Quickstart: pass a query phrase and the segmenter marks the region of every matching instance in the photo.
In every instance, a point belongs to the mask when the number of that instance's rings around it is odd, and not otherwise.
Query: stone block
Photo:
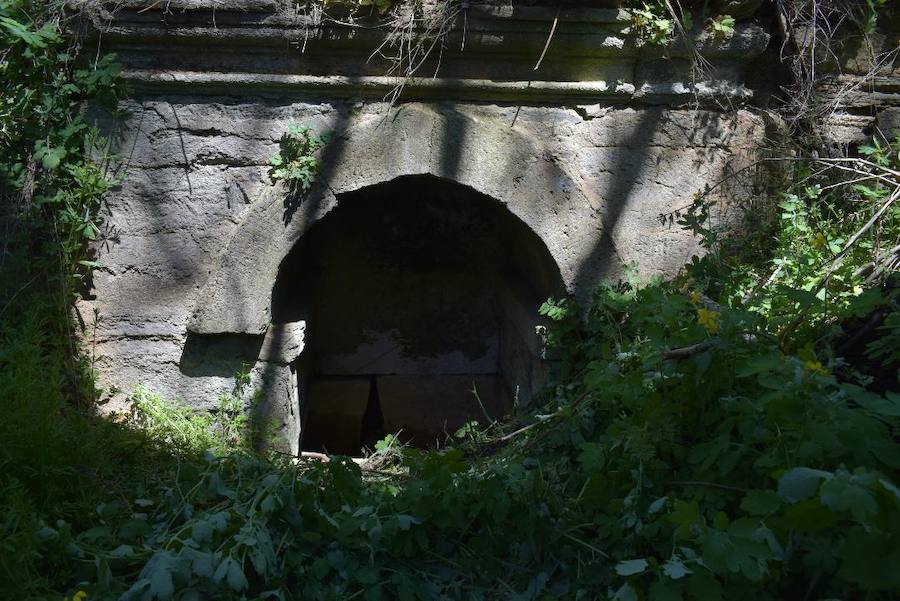
[[[888,140],[893,140],[896,136],[900,135],[900,107],[886,107],[879,112],[876,123],[879,130]]]
[[[369,398],[370,384],[370,377],[325,377],[313,378],[310,382],[303,409],[305,413],[302,429],[302,450],[324,451],[333,454],[358,455],[360,451],[363,419]]]
[[[474,420],[484,423],[486,418],[472,390],[474,386],[488,415],[495,420],[502,418],[508,411],[512,404],[501,377],[494,375],[396,375],[377,377],[377,385],[385,432],[395,434],[400,431],[400,439],[416,446],[426,447],[441,444],[467,421]]]
[[[298,321],[293,323],[271,324],[266,332],[260,351],[259,360],[268,361],[279,363],[291,363],[297,359],[305,347],[305,339],[306,321]]]

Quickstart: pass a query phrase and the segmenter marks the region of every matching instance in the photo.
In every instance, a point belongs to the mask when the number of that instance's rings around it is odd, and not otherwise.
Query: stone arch
[[[596,242],[600,230],[597,203],[588,198],[580,186],[545,152],[539,142],[495,119],[481,121],[476,114],[459,112],[453,107],[436,108],[424,105],[403,106],[390,120],[373,114],[345,118],[331,144],[339,149],[325,159],[319,183],[286,220],[284,191],[279,185],[270,188],[246,209],[216,266],[200,293],[187,331],[196,334],[264,334],[271,320],[271,290],[283,260],[305,233],[338,205],[341,195],[406,176],[427,175],[455,182],[501,204],[540,238],[559,269],[566,290],[572,293],[580,262]]]
[[[306,231],[283,261],[272,290],[270,332],[283,337],[290,329],[302,329],[303,353],[291,359],[306,450],[354,454],[389,433],[401,432],[404,442],[424,446],[434,444],[472,418],[501,418],[516,402],[527,403],[546,375],[538,305],[565,290],[557,265],[542,241],[526,224],[498,202],[454,181],[427,175],[409,175],[338,195],[338,205]]]

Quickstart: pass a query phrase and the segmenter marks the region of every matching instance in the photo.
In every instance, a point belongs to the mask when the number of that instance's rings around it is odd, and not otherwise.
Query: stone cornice
[[[383,98],[389,96],[403,83],[403,99],[440,99],[449,98],[467,100],[489,99],[500,102],[523,101],[591,103],[601,101],[618,103],[636,101],[651,104],[677,104],[722,98],[749,99],[753,91],[730,82],[666,83],[647,83],[639,88],[625,82],[590,81],[568,82],[535,80],[527,81],[500,81],[483,79],[415,78],[405,81],[400,78],[381,76],[318,76],[252,73],[229,73],[157,70],[126,70],[123,75],[134,91],[148,93],[202,94],[236,96],[244,95],[267,96],[295,95],[344,98]]]
[[[640,47],[624,32],[630,20],[627,11],[607,8],[577,8],[562,10],[547,6],[515,6],[503,5],[474,5],[457,18],[441,49],[418,72],[419,77],[404,82],[404,98],[472,99],[486,101],[538,101],[691,102],[717,99],[746,100],[753,92],[743,85],[743,70],[768,47],[769,35],[758,25],[742,24],[729,40],[699,39],[696,48],[712,64],[704,81],[693,81],[690,49],[680,42],[666,48]],[[378,17],[313,16],[297,12],[272,1],[221,0],[214,11],[202,2],[139,2],[129,1],[113,5],[81,4],[92,18],[82,32],[104,50],[115,52],[123,64],[126,81],[139,93],[188,93],[226,95],[274,95],[315,94],[319,96],[381,98],[394,92],[401,78],[389,77],[391,62],[375,52],[390,31]],[[540,69],[535,68],[555,18],[558,23]]]

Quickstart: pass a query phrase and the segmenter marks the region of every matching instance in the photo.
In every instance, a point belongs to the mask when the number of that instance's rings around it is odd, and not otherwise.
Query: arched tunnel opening
[[[469,420],[497,420],[508,414],[516,403],[526,404],[545,378],[538,309],[544,299],[564,292],[558,268],[540,237],[501,203],[460,184],[430,176],[407,176],[340,195],[337,206],[304,235],[283,262],[273,292],[273,324],[305,322],[306,346],[293,368],[301,413],[301,449],[356,456],[387,434],[397,434],[402,442],[423,448],[438,445]]]

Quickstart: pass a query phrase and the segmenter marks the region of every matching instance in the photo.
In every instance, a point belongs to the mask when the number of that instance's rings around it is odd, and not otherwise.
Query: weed
[[[292,193],[304,193],[310,190],[320,169],[319,162],[315,155],[316,151],[323,147],[327,141],[327,136],[319,136],[312,132],[309,128],[295,124],[290,124],[287,131],[282,136],[280,140],[280,152],[271,158],[269,174],[274,181],[284,181]]]

